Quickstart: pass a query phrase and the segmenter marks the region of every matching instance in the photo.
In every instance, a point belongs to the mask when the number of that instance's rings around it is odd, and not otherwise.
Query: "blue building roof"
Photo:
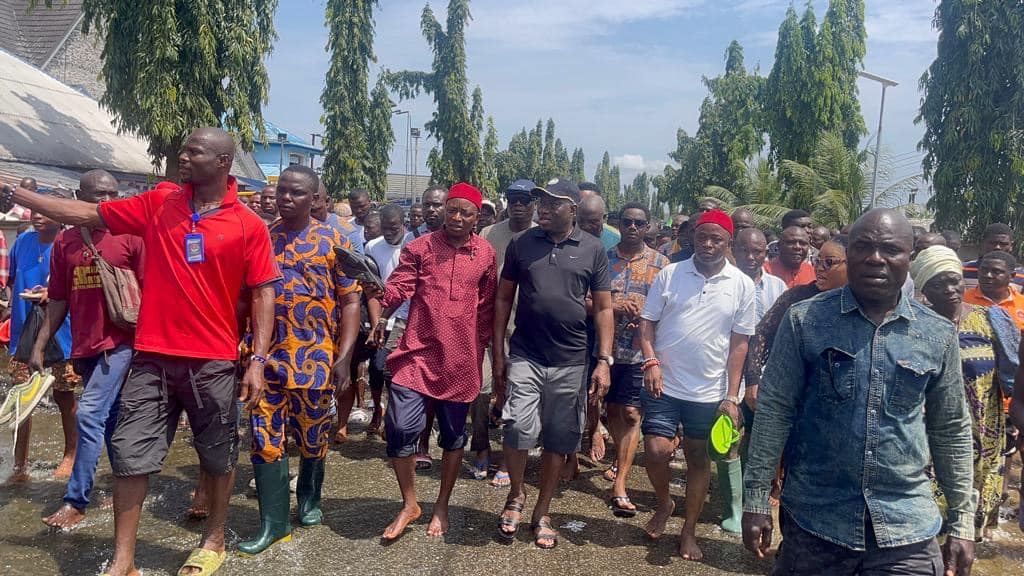
[[[322,155],[323,149],[311,145],[302,138],[291,132],[282,128],[267,120],[264,120],[264,124],[268,146],[274,147],[278,145],[278,134],[282,133],[287,134],[288,148],[295,148],[303,150],[313,155]],[[262,145],[262,141],[256,141],[256,145]]]

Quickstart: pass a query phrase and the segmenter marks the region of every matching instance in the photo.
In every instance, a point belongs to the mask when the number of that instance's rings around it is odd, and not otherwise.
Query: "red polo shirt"
[[[259,217],[236,201],[237,187],[234,178],[229,178],[227,192],[219,208],[201,214],[195,231],[203,235],[205,261],[193,264],[187,263],[185,253],[185,235],[192,232],[192,187],[187,184],[180,190],[156,189],[131,198],[99,204],[98,210],[108,229],[115,234],[134,234],[142,237],[146,252],[141,309],[136,332],[135,346],[138,350],[188,358],[230,360],[237,360],[240,337],[235,317],[236,302],[243,287],[254,287],[280,279],[280,273],[275,263],[268,229]]]

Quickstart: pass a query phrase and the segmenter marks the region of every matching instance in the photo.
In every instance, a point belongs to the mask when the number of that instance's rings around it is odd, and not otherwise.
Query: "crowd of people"
[[[229,175],[235,149],[230,135],[216,128],[193,131],[177,160],[181,180],[120,200],[115,177],[99,169],[83,175],[74,199],[38,192],[30,182],[4,187],[0,204],[31,209],[33,229],[20,235],[0,269],[10,293],[11,355],[29,345],[28,359],[11,369],[52,373],[66,441],[58,475],[70,476],[63,504],[42,522],[68,530],[85,518],[100,453],[107,449],[114,475],[114,554],[106,575],[135,575],[135,543],[150,474],[159,473],[184,413],[201,467],[191,514],[207,519],[202,539],[177,573],[212,575],[226,559],[225,528],[238,457],[239,428],[248,436],[260,518],[260,530],[237,544],[237,553],[251,557],[292,536],[291,491],[295,492],[300,526],[322,523],[321,494],[329,443],[347,441],[349,418],[371,388],[370,433],[382,435],[404,505],[381,536],[394,541],[420,516],[415,472],[433,465],[428,448],[433,437],[442,451],[439,488],[426,534],[437,538],[449,530],[448,501],[463,469],[467,443],[472,477],[509,490],[492,529],[511,542],[526,519],[537,548],[555,549],[560,539],[549,513],[560,482],[577,474],[580,453],[607,466],[609,512],[622,520],[638,515],[626,487],[641,441],[657,505],[643,529],[652,540],[661,537],[675,508],[670,461],[686,459],[685,512],[677,550],[684,560],[704,559],[695,531],[715,469],[722,500],[721,525],[761,559],[771,548],[775,505],[783,538],[773,571],[780,574],[970,574],[974,545],[997,520],[1024,416],[1024,391],[1013,386],[1020,365],[1024,275],[1013,256],[1013,230],[998,222],[986,228],[978,260],[960,262],[958,236],[914,228],[900,212],[874,208],[840,231],[816,226],[808,212],[792,209],[777,226],[742,208],[727,213],[708,200],[664,230],[644,204],[630,203],[610,215],[598,186],[557,178],[543,184],[517,179],[493,203],[469,183],[430,187],[407,212],[398,204],[375,206],[364,189],[347,192],[349,216],[329,210],[330,193],[308,166],[289,166],[274,185],[247,195]],[[132,273],[142,287],[136,326],[115,320],[102,262]],[[346,277],[337,249],[364,253],[376,263],[381,283]],[[15,482],[27,480],[30,420],[18,432]],[[540,448],[539,491],[528,495],[525,474],[529,454]],[[500,459],[488,435],[494,420],[502,427]],[[34,336],[20,334],[32,314],[43,314]],[[300,457],[297,479],[289,478],[288,447]]]

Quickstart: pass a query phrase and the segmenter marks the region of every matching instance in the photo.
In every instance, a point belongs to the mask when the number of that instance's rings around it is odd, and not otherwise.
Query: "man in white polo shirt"
[[[667,266],[658,274],[648,293],[640,324],[640,343],[644,356],[643,364],[645,387],[641,395],[644,413],[642,425],[648,474],[658,499],[657,511],[644,529],[652,539],[660,536],[675,506],[669,491],[670,473],[668,465],[673,453],[677,424],[682,424],[684,449],[687,463],[686,520],[680,536],[679,553],[686,560],[701,561],[704,555],[697,545],[695,530],[710,482],[710,462],[706,452],[706,443],[710,430],[719,414],[727,414],[739,428],[739,394],[748,338],[754,332],[755,288],[752,279],[725,259],[733,231],[733,223],[727,214],[716,209],[702,214],[695,225],[695,252],[692,258]]]

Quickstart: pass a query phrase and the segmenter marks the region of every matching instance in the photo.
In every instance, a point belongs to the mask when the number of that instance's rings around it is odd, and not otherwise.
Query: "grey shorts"
[[[558,454],[573,454],[581,440],[586,421],[587,390],[586,379],[588,371],[586,365],[559,367],[545,367],[522,357],[513,356],[509,361],[506,397],[502,415],[504,423],[504,442],[514,449],[527,450],[534,448],[543,435],[543,449]]]
[[[182,410],[186,413],[193,436],[193,443],[203,470],[214,476],[227,474],[235,468],[238,456],[238,421],[236,363],[232,361],[188,359],[138,351],[133,359],[121,395],[118,421],[111,440],[113,473],[117,476],[138,476],[159,472],[173,440]]]

